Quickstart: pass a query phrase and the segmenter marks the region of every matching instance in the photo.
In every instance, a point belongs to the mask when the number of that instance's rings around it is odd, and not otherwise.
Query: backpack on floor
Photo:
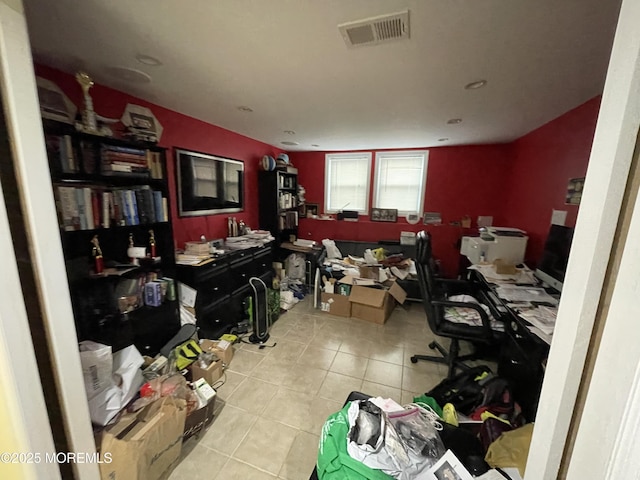
[[[426,395],[434,398],[439,405],[443,406],[448,403],[453,404],[457,411],[467,415],[477,407],[483,403],[484,395],[483,387],[488,380],[495,377],[488,366],[477,366],[464,371],[457,375],[451,378],[446,378],[427,393]]]

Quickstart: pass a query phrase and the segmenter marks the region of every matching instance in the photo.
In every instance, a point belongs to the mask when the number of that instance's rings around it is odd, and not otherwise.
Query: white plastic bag
[[[112,347],[91,341],[84,341],[79,343],[81,366],[82,366],[85,388],[88,400],[93,398],[105,390],[112,385],[112,376],[113,368]]]
[[[305,260],[305,255],[300,253],[291,253],[287,258],[285,262],[285,266],[286,276],[292,279],[305,279],[305,269],[306,265]]]
[[[140,368],[145,362],[135,346],[131,345],[113,354],[110,346],[103,345],[92,342],[80,342],[81,357],[91,419],[93,423],[106,426],[135,395],[144,382],[144,379]]]
[[[334,240],[328,239],[322,239],[322,243],[326,250],[328,259],[343,259],[342,255],[340,251],[335,244]]]

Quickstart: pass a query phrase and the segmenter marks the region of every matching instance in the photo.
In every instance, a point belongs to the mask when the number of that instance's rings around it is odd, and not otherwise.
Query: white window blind
[[[367,213],[370,179],[371,152],[365,153],[327,154],[325,158],[325,212],[334,213],[344,209],[349,210],[355,210],[361,213]]]
[[[399,214],[403,215],[416,212],[421,216],[423,211],[425,186],[426,184],[428,151],[407,151],[403,152],[376,152],[376,169],[373,204],[374,208],[382,208],[397,209]]]

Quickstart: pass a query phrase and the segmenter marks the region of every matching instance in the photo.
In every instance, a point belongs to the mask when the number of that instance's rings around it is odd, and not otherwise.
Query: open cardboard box
[[[202,339],[200,345],[203,351],[211,352],[215,354],[223,363],[225,368],[229,365],[233,357],[234,352],[232,344],[226,341],[216,340]]]
[[[354,285],[351,289],[349,300],[351,304],[351,316],[357,318],[379,324],[384,324],[391,314],[397,303],[403,304],[407,296],[406,292],[395,282],[389,282],[388,289],[381,289],[358,285]]]
[[[333,315],[344,317],[351,317],[351,304],[348,296],[338,294],[321,292],[321,311]]]

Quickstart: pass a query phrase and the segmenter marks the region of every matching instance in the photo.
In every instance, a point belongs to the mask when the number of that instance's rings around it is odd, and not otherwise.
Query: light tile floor
[[[348,394],[354,390],[390,398],[404,404],[438,384],[446,375],[446,365],[429,362],[410,363],[410,356],[429,352],[428,343],[437,338],[447,349],[450,341],[433,336],[427,324],[425,314],[420,304],[412,303],[397,307],[384,325],[328,315],[314,309],[308,298],[279,318],[272,328],[269,344],[276,347],[259,349],[256,345],[239,344],[226,375],[226,381],[218,390],[215,421],[200,438],[192,438],[184,444],[182,460],[169,480],[223,480],[268,479],[307,480],[315,464],[320,431],[327,416],[340,409]]]

